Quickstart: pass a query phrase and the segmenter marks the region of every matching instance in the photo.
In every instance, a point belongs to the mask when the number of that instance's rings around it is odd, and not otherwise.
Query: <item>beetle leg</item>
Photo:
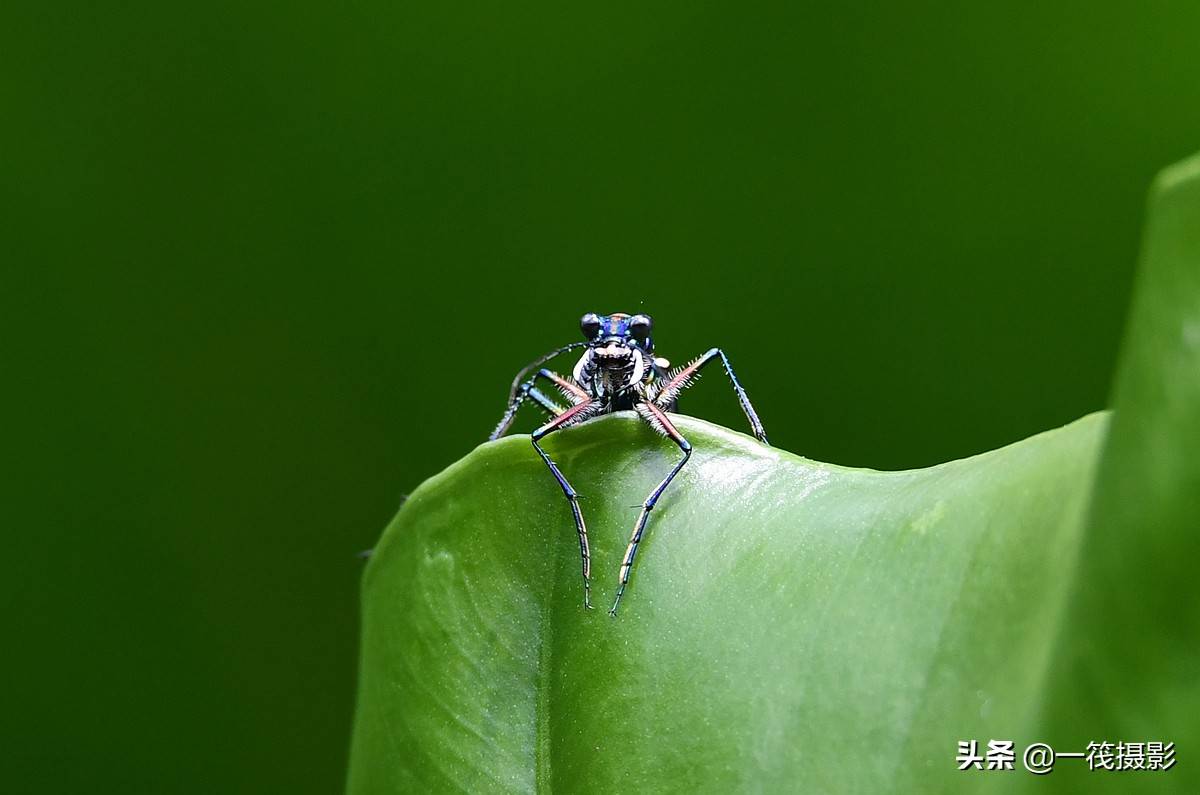
[[[534,377],[543,378],[552,382],[560,391],[566,397],[575,405],[590,399],[590,395],[574,380],[560,375],[550,370],[542,368]]]
[[[722,361],[726,373],[732,383],[740,405],[750,424],[754,436],[761,442],[768,444],[765,431],[745,391],[738,380],[727,357],[720,348],[712,348],[703,355],[675,372],[658,393],[654,402],[659,408],[671,406],[680,392],[692,383],[702,368],[710,362],[718,358]]]
[[[651,493],[642,505],[642,509],[634,528],[620,569],[617,593],[609,614],[615,617],[617,609],[629,579],[634,560],[650,514],[663,492],[690,459],[692,448],[690,444],[673,425],[664,411],[652,402],[642,402],[635,407],[644,420],[656,430],[669,438],[677,444],[683,453],[683,457]]]
[[[533,446],[548,467],[562,489],[570,505],[579,540],[584,588],[584,607],[590,609],[592,606],[590,600],[590,551],[586,527],[579,505],[579,496],[554,462],[539,444],[539,440],[549,434],[575,423],[583,421],[599,410],[601,404],[589,399],[566,410],[536,430],[531,436]]]
[[[544,354],[528,364],[519,371],[513,379],[508,398],[508,403],[505,413],[500,422],[489,436],[489,440],[494,440],[504,435],[507,431],[524,397],[518,394],[525,384],[524,378],[532,370],[539,367],[562,353],[587,346],[588,342],[573,342],[555,349]],[[528,383],[532,383],[536,379],[535,375]]]
[[[508,430],[518,410],[527,398],[536,403],[552,417],[560,416],[567,410],[536,388],[536,381],[541,378],[551,381],[574,403],[578,403],[587,398],[587,393],[572,382],[553,372],[543,368],[532,377],[518,386],[501,420],[489,436],[489,441],[493,441],[504,435]]]

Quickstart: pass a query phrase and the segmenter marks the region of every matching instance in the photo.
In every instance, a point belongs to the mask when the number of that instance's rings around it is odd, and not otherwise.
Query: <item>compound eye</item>
[[[648,316],[641,313],[630,318],[629,325],[630,332],[633,337],[640,341],[644,341],[649,338],[652,328],[652,319]]]
[[[580,321],[580,328],[585,338],[592,339],[596,337],[600,331],[601,323],[599,316],[594,313],[588,313],[583,315]]]

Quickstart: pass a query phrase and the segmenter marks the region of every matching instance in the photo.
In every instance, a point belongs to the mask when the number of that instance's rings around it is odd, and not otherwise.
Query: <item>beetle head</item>
[[[603,315],[588,313],[581,318],[580,328],[594,354],[601,362],[617,366],[625,364],[633,356],[631,348],[637,348],[648,354],[653,350],[652,336],[652,320],[648,315],[642,314],[630,315],[622,313]]]

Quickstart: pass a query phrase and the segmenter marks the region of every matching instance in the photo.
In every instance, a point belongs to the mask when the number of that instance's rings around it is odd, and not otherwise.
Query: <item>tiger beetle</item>
[[[756,438],[767,445],[764,428],[722,349],[713,348],[687,365],[668,372],[669,362],[654,355],[652,318],[644,314],[612,314],[603,316],[588,312],[579,323],[585,340],[564,345],[534,360],[517,374],[510,389],[507,409],[488,440],[498,439],[508,431],[518,410],[529,399],[551,416],[549,420],[531,434],[533,447],[549,469],[569,502],[580,546],[585,608],[590,609],[590,555],[587,531],[576,491],[539,443],[547,435],[601,414],[632,409],[656,431],[672,440],[684,454],[682,458],[643,502],[620,568],[617,593],[608,614],[615,616],[629,577],[650,513],[667,487],[690,459],[692,448],[666,414],[675,411],[678,395],[697,378],[700,370],[714,360],[720,360]],[[557,355],[579,348],[586,348],[568,378],[542,366]],[[572,404],[566,408],[537,388],[539,378],[549,382]]]

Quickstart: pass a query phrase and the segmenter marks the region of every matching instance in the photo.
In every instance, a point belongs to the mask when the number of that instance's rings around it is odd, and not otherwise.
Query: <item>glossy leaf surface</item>
[[[1043,670],[1066,582],[1059,574],[1073,553],[1104,417],[1095,416],[993,453],[921,471],[882,473],[811,462],[700,421],[680,417],[679,426],[697,448],[691,464],[655,512],[620,616],[582,609],[578,554],[567,503],[523,436],[487,444],[416,491],[387,531],[366,573],[363,675],[351,792],[463,789],[611,791],[619,786],[726,789],[753,786],[876,787],[951,761],[955,738],[996,723],[1016,725]],[[562,434],[547,447],[580,489],[593,538],[597,603],[607,604],[637,505],[675,459],[674,447],[630,416],[613,416]],[[843,760],[868,748],[876,751],[848,768]]]

